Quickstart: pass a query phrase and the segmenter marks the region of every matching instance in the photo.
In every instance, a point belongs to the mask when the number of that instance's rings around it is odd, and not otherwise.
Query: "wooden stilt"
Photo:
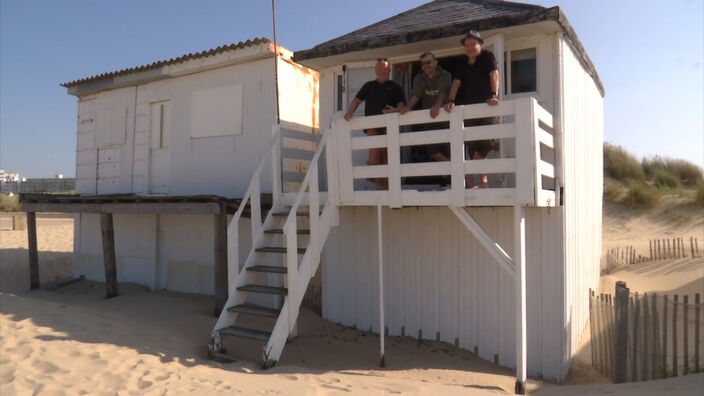
[[[30,282],[30,289],[37,289],[40,285],[39,278],[38,255],[37,235],[36,224],[36,216],[35,212],[27,212],[27,221],[28,243],[29,262]]]
[[[218,318],[227,301],[228,297],[228,261],[227,256],[228,252],[227,245],[227,214],[223,207],[222,213],[214,215],[214,287],[215,301],[214,314]],[[231,252],[231,254],[238,254],[238,252]]]
[[[526,292],[525,269],[525,212],[523,207],[519,206],[514,206],[514,232],[515,244],[513,261],[515,269],[516,293],[516,375],[515,394],[525,394],[525,387],[527,375],[526,365],[527,361],[526,353],[527,349],[526,342]]]
[[[113,216],[111,213],[101,213],[101,220],[102,237],[103,247],[103,254],[105,271],[107,294],[107,298],[111,298],[118,295],[115,249],[114,239]]]
[[[382,227],[382,207],[381,203],[378,203],[377,208],[378,231],[379,275],[379,299],[380,343],[380,366],[385,368],[385,352],[384,337],[385,339],[384,330],[385,326],[384,313],[384,290],[383,267],[383,250]]]

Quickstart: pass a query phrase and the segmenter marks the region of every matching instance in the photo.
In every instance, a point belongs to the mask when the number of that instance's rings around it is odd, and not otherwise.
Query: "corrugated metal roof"
[[[272,42],[266,38],[256,38],[252,40],[242,41],[234,44],[224,45],[197,53],[191,53],[183,55],[179,57],[154,62],[150,64],[128,68],[116,71],[104,73],[97,75],[60,84],[62,86],[67,88],[79,85],[129,74],[159,68],[163,66],[181,63],[186,61],[216,55],[225,52],[244,48],[258,45],[263,43],[267,44]]]
[[[540,6],[493,0],[435,0],[363,28],[320,44],[308,50],[295,52],[294,59],[302,60],[352,51],[406,43],[455,35],[466,33],[465,24],[490,19],[523,14],[546,10]]]

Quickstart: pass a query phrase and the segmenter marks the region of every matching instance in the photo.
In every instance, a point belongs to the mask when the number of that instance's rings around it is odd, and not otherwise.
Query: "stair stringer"
[[[263,351],[264,367],[272,367],[279,359],[289,335],[294,327],[305,292],[321,261],[321,254],[311,254],[312,251],[321,252],[332,228],[339,218],[339,209],[336,205],[328,203],[324,208],[320,216],[320,246],[312,250],[310,242],[301,260],[298,270],[299,277],[288,277],[288,285],[289,293],[285,298],[282,308],[268,342]]]

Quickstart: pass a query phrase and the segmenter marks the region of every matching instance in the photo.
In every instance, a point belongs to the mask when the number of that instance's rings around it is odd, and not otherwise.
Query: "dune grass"
[[[18,195],[11,195],[0,193],[0,212],[14,212],[19,211],[20,207],[18,199]]]
[[[640,161],[623,147],[605,142],[604,147],[604,199],[609,202],[621,203],[632,208],[641,208],[646,209],[656,207],[664,195],[677,195],[698,206],[704,206],[704,174],[699,166],[685,160],[668,158],[659,156],[647,157]]]

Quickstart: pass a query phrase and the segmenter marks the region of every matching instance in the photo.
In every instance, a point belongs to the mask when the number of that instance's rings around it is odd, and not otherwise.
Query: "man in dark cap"
[[[466,55],[457,65],[453,74],[453,79],[449,95],[449,101],[445,106],[446,111],[451,112],[454,105],[485,103],[494,106],[499,104],[499,78],[498,65],[493,53],[482,49],[484,41],[477,31],[472,30],[460,41],[463,46]],[[484,159],[493,146],[492,141],[487,140],[472,141],[466,145],[470,159]],[[466,120],[465,126],[474,126],[495,124],[499,121],[496,117]],[[480,183],[475,183],[471,174],[466,176],[466,186],[472,188],[484,188],[488,187],[487,175],[481,175]]]

